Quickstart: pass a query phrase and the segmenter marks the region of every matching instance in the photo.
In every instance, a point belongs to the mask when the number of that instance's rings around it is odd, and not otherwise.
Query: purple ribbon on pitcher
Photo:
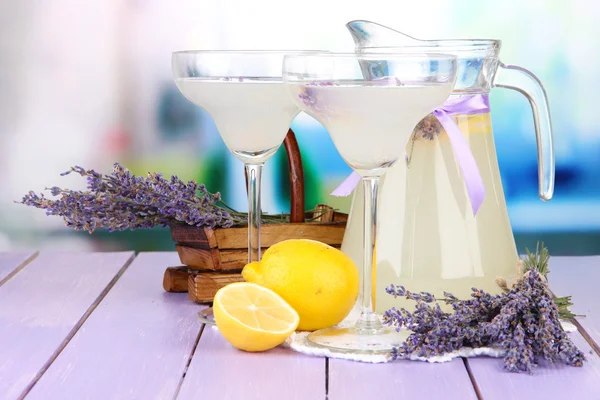
[[[463,177],[474,215],[476,214],[483,201],[485,194],[485,188],[474,157],[468,144],[458,126],[451,116],[458,114],[475,114],[486,113],[490,111],[489,104],[489,99],[487,95],[471,95],[448,99],[442,106],[435,109],[432,113],[440,122],[448,136]],[[335,196],[342,197],[349,195],[360,181],[361,177],[358,173],[354,172],[343,181],[331,194]]]

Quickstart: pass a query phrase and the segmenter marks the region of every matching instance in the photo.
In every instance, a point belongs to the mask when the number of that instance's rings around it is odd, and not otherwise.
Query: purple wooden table
[[[551,260],[551,284],[557,295],[573,294],[576,313],[587,315],[577,321],[579,332],[571,334],[580,348],[586,352],[588,361],[583,368],[544,365],[537,368],[534,375],[514,374],[502,371],[500,360],[485,358],[458,360],[442,364],[407,362],[374,365],[305,356],[280,348],[261,354],[243,353],[232,348],[213,327],[201,325],[196,315],[200,308],[183,294],[164,293],[161,285],[164,268],[179,263],[176,253],[143,253],[136,256],[131,252],[111,253],[0,253],[0,399],[55,399],[60,400],[107,399],[199,399],[348,400],[417,398],[422,399],[545,399],[600,400],[600,257],[562,258],[556,257]]]

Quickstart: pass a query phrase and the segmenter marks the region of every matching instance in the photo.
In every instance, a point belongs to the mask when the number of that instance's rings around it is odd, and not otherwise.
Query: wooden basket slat
[[[221,272],[236,271],[241,271],[246,264],[248,257],[248,253],[246,249],[200,249],[177,245],[176,248],[182,263],[186,265],[191,269],[200,270],[209,270]],[[267,249],[264,247],[263,251]]]
[[[181,263],[194,270],[210,270],[219,272],[240,271],[247,264],[248,256],[248,251],[245,249],[200,249],[181,245],[176,246]],[[341,244],[333,244],[332,247],[340,249]],[[263,246],[262,250],[263,254],[268,248]]]
[[[266,224],[261,226],[261,243],[263,247],[269,247],[278,242],[289,239],[308,239],[320,241],[330,245],[341,245],[345,229],[345,221],[329,223],[304,223]],[[214,230],[183,226],[172,226],[171,231],[173,241],[179,244],[200,249],[247,249],[248,232],[247,227],[238,227]]]
[[[186,243],[198,248],[204,248],[209,249],[218,247],[215,235],[215,231],[211,229],[195,227],[196,226],[182,225],[175,225],[170,227],[172,239],[176,243]],[[229,229],[235,229],[234,227]]]
[[[181,262],[185,265],[192,269],[222,270],[222,268],[219,256],[219,249],[200,249],[184,246],[177,244],[176,248]]]
[[[240,282],[244,281],[240,273],[229,273],[223,274],[207,272],[202,272],[204,273],[191,274],[188,279],[188,295],[191,300],[198,303],[211,303],[217,291],[221,288],[231,283]]]
[[[342,244],[345,228],[345,224],[341,224],[333,223],[329,224],[317,223],[288,223],[284,224],[274,224],[261,226],[261,243],[262,247],[269,247],[284,240],[291,239],[306,239],[317,240],[332,245]],[[240,229],[236,228],[224,229],[220,229],[215,231],[218,247],[222,249],[248,249],[248,231],[245,227]]]

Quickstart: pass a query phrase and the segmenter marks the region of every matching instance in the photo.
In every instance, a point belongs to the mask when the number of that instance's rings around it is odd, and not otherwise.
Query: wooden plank
[[[181,263],[192,269],[201,270],[206,270],[236,272],[241,271],[248,262],[248,253],[247,249],[202,249],[180,245],[176,245],[176,249],[179,255]],[[263,254],[269,247],[262,247]],[[340,248],[340,245],[331,245],[335,248]]]
[[[69,399],[173,399],[176,392],[200,331],[201,326],[196,313],[202,308],[189,300],[186,294],[164,292],[160,283],[166,266],[177,264],[177,254],[172,253],[143,253],[138,256],[121,278],[29,394],[28,399],[60,400]]]
[[[600,398],[600,357],[592,351],[589,345],[576,331],[570,335],[577,346],[585,353],[588,360],[583,367],[570,367],[562,364],[551,365],[542,362],[534,371],[532,375],[524,373],[511,373],[503,370],[501,359],[481,358],[468,359],[468,364],[474,379],[484,400],[529,399],[562,399],[585,400],[596,400]]]
[[[589,257],[551,257],[550,262],[550,272],[549,277],[550,285],[555,295],[560,297],[563,296],[571,295],[574,305],[571,310],[576,314],[584,315],[586,316],[577,318],[577,321],[593,341],[594,348],[600,353],[600,256],[591,256]]]
[[[278,242],[289,239],[308,239],[320,241],[332,245],[341,245],[342,243],[345,230],[345,222],[339,223],[296,223],[266,224],[261,226],[261,245],[265,247],[269,247]],[[247,227],[241,228],[217,229],[215,234],[219,249],[235,248],[247,248],[248,244],[247,234]]]
[[[333,222],[347,222],[348,220],[348,214],[343,213],[335,211],[333,217]]]
[[[180,266],[178,267],[170,267],[166,269],[163,278],[163,289],[168,292],[188,293],[188,278],[192,270],[185,266]]]
[[[311,213],[310,217],[313,222],[333,222],[334,218],[334,209],[331,207],[323,204],[319,204],[314,207],[315,211]]]
[[[303,355],[284,348],[276,348],[263,353],[249,353],[236,350],[224,340],[216,328],[207,326],[203,333],[178,396],[178,400],[212,399],[227,400],[290,400],[325,399],[325,359]]]
[[[218,247],[214,233],[214,230],[195,227],[187,225],[177,225],[171,227],[171,235],[174,242],[191,244],[196,245],[192,247],[209,249]]]
[[[229,249],[225,250],[213,249],[200,249],[186,246],[176,245],[176,249],[179,255],[181,263],[192,269],[203,270],[226,271],[241,271],[248,261],[248,253],[247,249]]]
[[[217,291],[228,284],[238,282],[243,282],[244,280],[240,273],[235,274],[211,272],[201,272],[196,274],[190,274],[188,280],[188,295],[191,300],[198,303],[212,303]]]
[[[220,250],[218,254],[219,258],[219,263],[222,270],[226,271],[230,271],[241,270],[248,262],[248,251],[247,247],[242,249],[230,249]],[[262,247],[262,255],[267,249],[266,247]]]
[[[306,218],[313,222],[329,223],[340,222],[347,222],[348,218],[348,214],[343,213],[335,211],[332,207],[322,204],[320,204],[315,207],[315,212],[307,213]]]
[[[296,223],[262,224],[261,229],[261,242],[264,247],[268,247],[282,240],[293,238],[301,238],[317,240],[332,245],[341,245],[345,229],[347,214],[333,212],[327,214],[334,222],[324,223]],[[227,249],[247,249],[248,243],[248,230],[246,226],[214,230],[182,225],[171,227],[171,235],[174,242],[178,244],[201,249],[210,249],[214,248]]]
[[[191,268],[198,269],[202,269],[221,270],[218,253],[218,249],[199,249],[180,245],[176,245],[176,249],[181,263]]]
[[[472,385],[467,371],[461,358],[447,363],[434,364],[417,361],[398,361],[382,364],[371,364],[335,359],[329,359],[329,400],[398,399],[433,399],[458,400],[477,399],[476,393]]]
[[[0,286],[14,275],[38,254],[34,252],[24,252],[14,253],[2,252],[0,255]]]
[[[5,400],[18,398],[30,388],[53,361],[83,323],[133,256],[133,252],[109,253],[66,253],[52,252],[42,253],[16,275],[0,287],[0,398]]]

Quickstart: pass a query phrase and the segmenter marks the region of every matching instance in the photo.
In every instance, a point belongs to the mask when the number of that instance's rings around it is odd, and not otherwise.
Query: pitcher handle
[[[542,200],[547,201],[551,199],[554,191],[555,173],[555,164],[553,140],[553,132],[549,105],[546,92],[540,80],[532,73],[526,69],[518,66],[500,63],[499,67],[494,80],[494,86],[504,88],[511,89],[517,91],[526,97],[531,105],[536,135],[538,162],[538,173],[539,195]]]

